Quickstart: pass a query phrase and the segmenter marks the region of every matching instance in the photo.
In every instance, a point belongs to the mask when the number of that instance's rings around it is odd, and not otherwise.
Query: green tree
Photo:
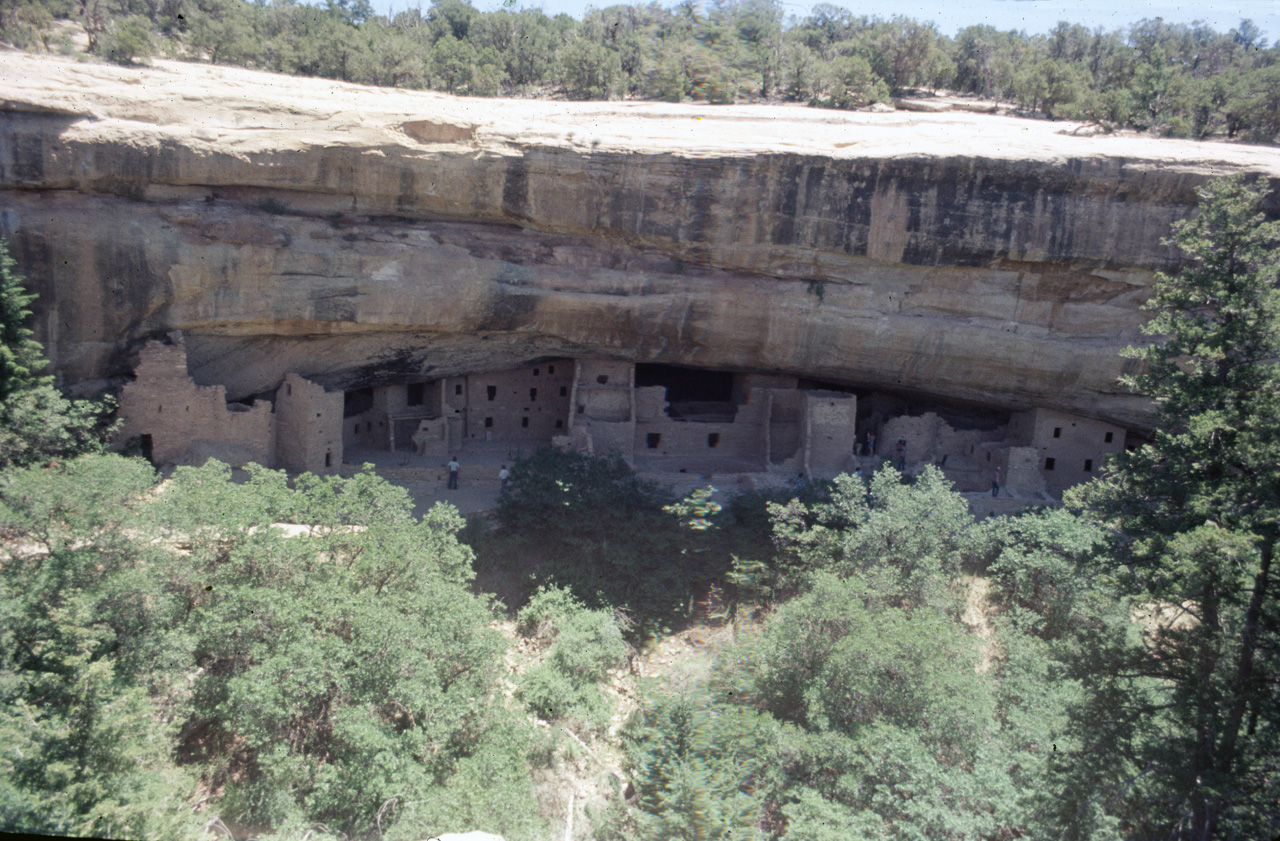
[[[108,430],[103,418],[110,410],[109,404],[67,399],[54,387],[52,377],[38,373],[47,366],[42,347],[27,324],[31,316],[30,305],[37,296],[25,291],[23,278],[18,274],[5,242],[0,240],[0,407],[0,468],[29,465],[55,458],[68,457],[100,448]]]
[[[617,53],[603,46],[580,39],[575,39],[562,49],[559,56],[561,77],[570,97],[577,99],[609,99],[618,89],[622,74],[621,62]]]
[[[181,609],[155,574],[158,546],[127,537],[142,527],[139,500],[155,483],[154,471],[144,461],[113,456],[87,456],[52,467],[10,471],[0,485],[0,527],[21,537],[4,548],[0,569],[0,740],[0,829],[75,835],[140,838],[192,837],[199,831],[186,801],[195,779],[170,759],[180,713],[182,678],[176,667],[186,650],[180,638],[168,635],[167,624]]]
[[[823,65],[819,72],[819,85],[823,93],[814,97],[813,102],[823,106],[843,109],[858,108],[877,102],[883,102],[889,100],[889,89],[885,82],[874,73],[869,62],[861,55],[840,55]]]
[[[216,462],[179,470],[159,494],[149,464],[116,456],[85,456],[47,468],[11,471],[0,484],[0,530],[16,537],[0,566],[0,737],[5,745],[0,803],[9,826],[116,837],[171,837],[192,818],[187,802],[198,775],[226,790],[214,807],[228,824],[273,827],[283,833],[320,822],[351,836],[390,830],[399,838],[481,827],[514,838],[543,838],[529,775],[530,733],[527,725],[505,702],[498,679],[506,643],[492,628],[488,601],[470,593],[471,555],[454,537],[463,523],[454,510],[439,505],[417,521],[405,492],[366,472],[350,478],[300,476],[291,488],[285,474],[251,466],[247,482],[233,482],[230,469]],[[571,671],[594,666],[581,645],[563,658]],[[590,627],[574,633],[601,646]],[[487,808],[491,796],[505,804],[501,813]]]
[[[872,477],[869,488],[858,478],[846,475],[836,478],[830,501],[806,506],[797,502],[770,506],[775,519],[775,539],[785,552],[794,557],[796,568],[811,573],[825,570],[844,575],[863,575],[870,586],[869,598],[878,604],[908,608],[926,605],[943,611],[954,610],[957,604],[950,582],[963,567],[986,551],[986,534],[976,526],[967,504],[938,469],[929,466],[909,485],[897,471],[886,467]]]
[[[261,51],[261,39],[255,31],[254,6],[235,0],[195,0],[188,24],[187,46],[198,53],[206,55],[210,63],[228,63],[241,65],[254,61]]]
[[[504,643],[488,626],[492,617],[484,601],[469,593],[472,554],[454,539],[463,522],[453,509],[439,505],[415,521],[406,493],[367,472],[350,478],[303,476],[290,488],[283,473],[252,467],[248,483],[233,483],[228,467],[213,462],[200,469],[180,469],[152,509],[166,531],[190,536],[190,554],[169,562],[184,573],[172,579],[189,608],[183,623],[196,672],[189,729],[206,731],[210,739],[235,748],[222,762],[241,762],[254,769],[229,786],[222,807],[225,818],[281,826],[292,821],[323,822],[353,835],[373,831],[381,807],[394,799],[437,803],[425,834],[467,828],[458,823],[479,812],[478,794],[449,785],[458,768],[476,763],[506,765],[516,772],[503,796],[513,808],[481,819],[480,827],[508,832],[531,832],[532,811],[527,758],[516,736],[522,731],[502,704],[497,683]],[[284,521],[303,527],[293,538],[271,523]],[[453,805],[456,816],[445,816],[444,801]],[[418,809],[414,821],[426,821],[427,810]]]
[[[151,36],[149,19],[141,15],[131,15],[113,21],[112,25],[99,35],[96,45],[96,51],[114,62],[122,64],[132,64],[137,59],[150,57],[155,51],[155,46]]]
[[[17,273],[15,262],[9,254],[7,243],[0,238],[0,399],[6,399],[16,391],[30,388],[43,381],[40,371],[47,365],[41,344],[35,340],[33,331],[27,325],[32,313],[28,306],[36,300],[36,295],[25,290],[24,279]]]
[[[1150,443],[1114,458],[1103,477],[1069,496],[1118,532],[1116,580],[1153,616],[1147,627],[1148,642],[1135,666],[1159,681],[1157,701],[1129,708],[1151,711],[1149,718],[1130,722],[1140,736],[1117,745],[1144,780],[1116,798],[1139,833],[1179,838],[1263,837],[1280,819],[1275,803],[1278,711],[1276,646],[1280,639],[1273,567],[1280,531],[1280,224],[1266,221],[1260,210],[1265,189],[1237,177],[1202,188],[1199,213],[1176,226],[1173,239],[1187,257],[1181,272],[1158,275],[1148,307],[1156,315],[1145,329],[1156,343],[1130,352],[1146,369],[1125,381],[1132,388],[1155,399],[1158,425]]]

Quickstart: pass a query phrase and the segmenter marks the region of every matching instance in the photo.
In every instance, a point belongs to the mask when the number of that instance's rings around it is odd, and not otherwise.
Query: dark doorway
[[[346,391],[344,395],[344,417],[351,417],[362,414],[373,407],[373,388],[363,388]]]
[[[153,439],[151,434],[140,434],[140,446],[141,454],[150,462],[153,458]]]
[[[636,364],[635,369],[635,383],[637,387],[664,386],[667,390],[667,400],[672,403],[685,402],[731,402],[733,398],[733,386],[734,376],[732,372],[704,370],[657,364]]]

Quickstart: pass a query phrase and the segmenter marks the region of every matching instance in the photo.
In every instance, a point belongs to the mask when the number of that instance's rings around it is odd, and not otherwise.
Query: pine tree
[[[1202,189],[1199,213],[1176,226],[1173,239],[1188,259],[1179,273],[1158,276],[1148,308],[1156,315],[1144,329],[1156,342],[1128,353],[1146,366],[1126,384],[1157,401],[1157,426],[1150,442],[1113,460],[1102,480],[1082,488],[1070,501],[1088,506],[1120,535],[1116,549],[1126,565],[1116,573],[1138,605],[1149,609],[1147,641],[1138,669],[1158,687],[1148,709],[1147,738],[1135,742],[1132,765],[1147,777],[1129,790],[1129,819],[1139,834],[1174,838],[1255,837],[1277,818],[1276,728],[1280,725],[1276,657],[1280,631],[1272,568],[1280,533],[1280,225],[1266,220],[1260,210],[1266,189],[1234,177]]]
[[[25,290],[23,278],[17,273],[4,241],[0,240],[0,400],[0,468],[37,464],[53,458],[68,457],[100,449],[109,430],[103,421],[114,405],[109,401],[68,400],[54,385],[52,377],[38,373],[47,366],[42,347],[27,324],[31,314],[29,306],[37,297]]]
[[[42,347],[27,324],[32,314],[29,306],[38,296],[25,291],[23,278],[16,272],[15,263],[9,254],[7,244],[0,238],[0,400],[6,399],[16,391],[36,385],[44,379],[38,373],[46,364]]]

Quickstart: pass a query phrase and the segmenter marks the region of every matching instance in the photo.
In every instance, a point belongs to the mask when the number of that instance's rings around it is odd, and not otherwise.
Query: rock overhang
[[[1142,340],[1140,305],[1155,271],[1175,267],[1177,256],[1165,242],[1171,224],[1192,211],[1198,184],[1241,170],[1280,182],[1280,154],[1275,149],[1128,137],[1077,137],[1058,124],[976,114],[847,114],[790,107],[472,100],[166,62],[149,69],[128,69],[6,54],[0,60],[7,101],[0,113],[0,225],[41,296],[38,328],[65,383],[124,375],[143,338],[184,329],[197,382],[224,384],[232,398],[271,390],[290,369],[336,388],[414,376],[504,369],[538,358],[594,356],[796,376],[1014,409],[1043,405],[1136,426],[1147,423],[1147,404],[1117,388],[1121,347]]]

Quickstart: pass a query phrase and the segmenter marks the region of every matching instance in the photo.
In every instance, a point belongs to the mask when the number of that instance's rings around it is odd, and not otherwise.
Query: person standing
[[[498,475],[500,482],[500,493],[505,492],[510,474],[505,464],[503,464]]]
[[[457,489],[460,465],[456,456],[451,456],[451,460],[448,464],[449,476],[447,489]]]
[[[995,498],[998,496],[1000,488],[1001,471],[998,466],[994,468],[992,476],[992,497]]]
[[[904,472],[906,467],[907,447],[905,439],[900,439],[897,444],[896,450],[897,460],[897,468],[900,472]]]

